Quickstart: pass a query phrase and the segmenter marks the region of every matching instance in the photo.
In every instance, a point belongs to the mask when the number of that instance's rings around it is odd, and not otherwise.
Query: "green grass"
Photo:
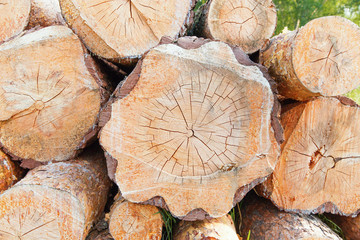
[[[207,2],[207,0],[199,0],[196,4],[194,9],[195,13],[201,6]]]
[[[326,217],[325,215],[321,214],[318,215],[318,216],[322,222],[323,222],[328,226],[337,234],[343,239],[346,239],[342,230],[338,225],[331,220]]]
[[[160,209],[158,213],[161,214],[164,224],[163,230],[162,232],[162,236],[161,240],[172,240],[173,238],[173,234],[174,228],[179,222],[179,220],[172,216],[171,213],[163,209]]]

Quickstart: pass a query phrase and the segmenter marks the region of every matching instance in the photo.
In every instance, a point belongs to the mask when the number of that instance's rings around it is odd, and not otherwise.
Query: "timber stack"
[[[341,226],[347,239],[360,239],[360,195],[358,190],[360,165],[360,107],[357,103],[360,81],[360,28],[349,20],[336,16],[314,19],[299,29],[272,37],[276,28],[277,14],[272,0],[260,2],[253,0],[210,0],[200,7],[200,1],[190,0],[0,0],[0,192],[0,239],[65,239],[109,240],[114,239],[217,239],[222,240],[257,239],[342,239],[315,214],[323,214]],[[247,54],[259,54],[258,62],[253,62]]]

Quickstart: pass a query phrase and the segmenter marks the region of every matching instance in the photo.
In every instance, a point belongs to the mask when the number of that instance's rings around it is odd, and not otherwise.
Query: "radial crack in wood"
[[[29,20],[30,8],[31,5],[30,0],[0,0],[0,39],[0,43],[1,43],[22,32],[28,23]]]
[[[64,17],[68,23],[77,33],[91,51],[99,56],[124,63],[136,60],[146,51],[158,44],[160,39],[163,35],[174,37],[184,33],[185,25],[189,24],[191,7],[193,6],[193,0],[187,0],[178,1],[174,0],[155,0],[157,1],[144,0],[60,0],[60,3]]]
[[[271,39],[271,45],[261,52],[260,60],[279,83],[279,93],[285,97],[300,100],[306,100],[316,96],[334,96],[344,94],[356,88],[360,83],[360,60],[358,52],[360,52],[360,28],[355,24],[344,18],[336,16],[317,18],[311,21],[299,30],[279,35]]]
[[[360,168],[360,124],[353,124],[360,116],[360,110],[358,106],[351,106],[345,105],[336,98],[322,98],[299,104],[282,114],[281,121],[285,130],[285,141],[282,146],[282,151],[279,161],[271,178],[265,182],[263,186],[265,193],[279,208],[296,212],[313,213],[329,212],[350,215],[359,212],[359,192],[355,190],[360,182],[356,176]]]
[[[120,198],[114,204],[110,213],[109,228],[110,233],[115,240],[130,239],[143,239],[160,240],[162,236],[163,220],[158,208],[154,206],[132,203]]]
[[[92,225],[100,216],[105,206],[110,182],[107,176],[103,154],[99,148],[96,152],[87,152],[78,159],[67,162],[51,164],[34,169],[28,173],[26,177],[10,189],[4,192],[0,197],[0,238],[4,240],[35,240],[40,238],[45,240],[64,239],[85,239],[86,236]]]
[[[275,30],[277,17],[275,6],[271,0],[262,1],[250,0],[210,0],[203,8],[202,14],[195,20],[196,22],[195,31],[204,36],[216,40],[220,40],[241,47],[245,53],[252,53],[260,49],[266,41],[268,39],[272,36]]]
[[[193,209],[203,209],[212,217],[219,217],[224,215],[232,208],[235,192],[242,187],[262,179],[271,173],[277,158],[278,146],[270,125],[270,116],[273,105],[273,96],[269,84],[256,66],[245,66],[238,63],[231,48],[226,44],[219,42],[210,42],[194,49],[185,49],[172,44],[161,45],[151,50],[138,65],[137,70],[126,81],[138,80],[137,85],[125,98],[113,102],[111,110],[111,118],[102,130],[100,142],[111,158],[118,162],[115,179],[120,188],[124,198],[134,202],[143,202],[157,196],[163,197],[172,213],[178,217],[184,217]]]
[[[105,83],[97,71],[92,59],[86,53],[80,41],[69,28],[62,26],[52,26],[25,35],[7,42],[0,46],[0,62],[1,66],[0,89],[0,145],[10,154],[21,159],[32,159],[38,161],[60,161],[67,160],[75,156],[98,131],[97,124],[101,106],[107,99],[107,92]]]

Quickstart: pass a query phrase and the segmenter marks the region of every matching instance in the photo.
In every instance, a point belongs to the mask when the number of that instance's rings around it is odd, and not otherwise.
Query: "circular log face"
[[[270,114],[273,102],[272,94],[269,86],[257,67],[246,67],[237,63],[232,51],[225,43],[213,42],[193,50],[185,50],[172,44],[160,46],[149,52],[142,63],[140,78],[134,90],[126,98],[116,101],[112,106],[112,117],[101,133],[101,143],[108,153],[119,162],[115,177],[124,197],[133,201],[145,201],[155,196],[163,196],[173,213],[178,216],[185,216],[187,212],[199,207],[206,209],[216,216],[223,215],[231,208],[235,191],[240,187],[266,175],[271,172],[271,164],[274,160],[272,144],[273,135],[270,134]],[[212,210],[215,200],[204,201],[202,197],[211,198],[221,193],[225,205]],[[179,197],[185,197],[181,194],[187,195],[188,202],[180,206],[175,200]],[[215,55],[222,52],[220,58]],[[223,64],[228,61],[228,68]]]
[[[25,28],[27,24],[29,19],[30,9],[30,0],[0,0],[0,15],[1,13],[0,22],[0,42],[5,41],[15,35],[19,34]]]
[[[63,191],[57,190],[50,188],[33,185],[25,185],[20,187],[16,186],[5,192],[0,199],[0,238],[4,240],[17,240],[22,239],[31,240],[35,240],[40,238],[45,240],[76,239],[82,239],[84,224],[84,213],[79,211],[82,208],[77,200],[76,200],[69,194]]]
[[[320,98],[293,109],[281,118],[285,128],[286,139],[278,165],[275,170],[273,180],[274,188],[271,198],[278,206],[285,209],[300,210],[306,212],[319,212],[328,211],[339,212],[347,215],[355,213],[360,208],[359,197],[359,192],[355,190],[360,183],[360,179],[356,177],[360,169],[360,125],[355,123],[360,116],[360,108],[343,105],[338,99],[327,98]],[[326,203],[334,204],[325,209],[320,206]]]
[[[208,24],[209,30],[213,38],[227,42],[231,44],[240,46],[246,53],[251,53],[257,51],[264,44],[265,40],[271,37],[275,30],[277,17],[275,7],[271,0],[268,0],[260,2],[252,0],[212,0],[211,3],[208,15]]]
[[[355,24],[344,18],[332,16],[315,19],[308,23],[300,30],[295,39],[293,50],[292,62],[296,75],[303,85],[313,93],[319,93],[324,96],[334,96],[343,94],[357,87],[360,83],[360,59],[359,55],[360,49],[360,28]]]
[[[22,159],[33,159],[39,161],[66,160],[72,157],[85,136],[96,123],[100,107],[100,96],[99,87],[95,80],[88,71],[84,61],[84,54],[82,46],[79,40],[67,27],[49,27],[4,44],[0,48],[0,63],[2,67],[0,81],[0,142],[9,152]]]
[[[142,54],[149,49],[157,44],[162,36],[167,36],[176,37],[179,33],[185,22],[187,16],[190,10],[191,4],[190,0],[173,1],[165,0],[95,0],[60,0],[64,12],[69,6],[70,1],[74,11],[79,11],[79,15],[92,31],[103,40],[104,44],[112,51],[116,52],[117,56],[104,56],[113,58],[120,57],[136,57]],[[79,35],[90,48],[92,52],[102,55],[110,53],[99,52],[98,47],[99,42],[94,42],[94,39],[88,38],[83,29],[79,26],[71,25],[79,34]]]

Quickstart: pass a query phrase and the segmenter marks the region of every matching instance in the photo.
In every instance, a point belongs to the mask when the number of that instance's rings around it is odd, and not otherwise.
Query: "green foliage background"
[[[289,30],[293,30],[304,25],[311,20],[320,17],[324,16],[335,15],[342,16],[353,21],[354,22],[359,25],[360,23],[360,0],[272,0],[276,6],[278,18],[278,22],[276,31],[275,35],[281,33],[286,26]]]

